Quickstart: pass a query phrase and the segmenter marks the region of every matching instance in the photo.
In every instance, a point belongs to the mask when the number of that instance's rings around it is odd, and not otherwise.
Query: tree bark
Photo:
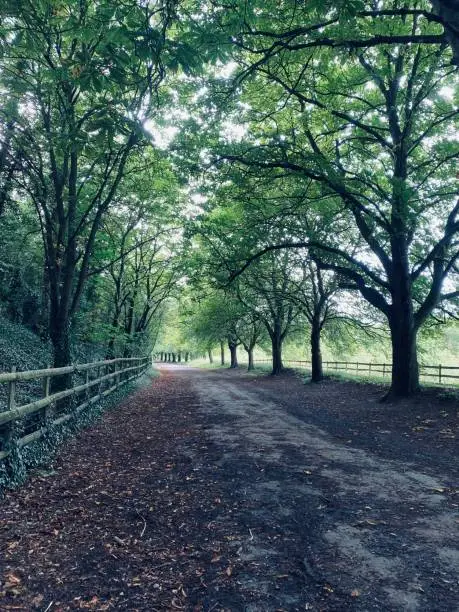
[[[212,350],[209,349],[208,352],[209,363],[212,364],[213,364],[213,357]]]
[[[250,347],[247,349],[248,359],[248,371],[251,371],[255,369],[254,363],[253,348],[254,347]]]
[[[417,356],[417,349],[416,340],[417,332],[415,328],[412,308],[405,304],[397,307],[393,307],[393,313],[390,319],[390,324],[392,351],[392,382],[390,391],[388,397],[400,398],[401,397],[408,397],[419,390],[419,370]]]
[[[43,274],[41,298],[40,317],[40,336],[44,341],[48,341],[50,328],[49,329],[50,306],[50,296],[49,271],[47,261],[45,256],[43,267]]]
[[[430,0],[437,14],[444,20],[445,26],[445,34],[451,45],[453,50],[453,64],[459,65],[459,4],[458,0]]]
[[[321,349],[321,329],[320,320],[315,317],[312,319],[310,340],[311,350],[311,380],[313,383],[317,383],[323,380],[323,371]]]
[[[228,343],[228,345],[230,352],[230,368],[233,369],[238,368],[237,349],[237,344],[232,343]]]
[[[189,357],[189,352],[185,352],[185,361],[187,364]]]
[[[123,357],[127,358],[132,357],[133,339],[134,326],[135,304],[135,300],[137,292],[137,278],[136,281],[133,294],[130,298],[128,302],[128,309],[125,324],[126,343],[124,349],[123,353]]]
[[[221,365],[224,366],[225,364],[225,354],[224,341],[221,340],[220,343],[220,357]]]
[[[54,317],[51,310],[50,323],[50,336],[53,348],[53,367],[57,368],[69,366],[71,362],[70,324],[68,319],[61,314]],[[72,383],[72,374],[66,374],[64,375],[51,378],[51,392],[56,393],[71,387]]]
[[[388,320],[391,333],[392,355],[392,378],[389,396],[396,398],[409,396],[419,390],[419,371],[417,357],[416,337],[417,333],[413,304],[412,286],[408,253],[408,242],[405,234],[400,232],[392,237],[391,242],[392,257],[391,294],[392,302],[388,316]],[[404,218],[400,215],[394,219],[397,227],[402,224]]]
[[[109,359],[113,359],[115,356],[115,345],[116,337],[119,326],[119,318],[120,314],[117,309],[113,317],[112,323],[111,327],[110,338],[107,349],[106,358]]]
[[[275,330],[271,335],[270,333],[271,338],[272,350],[272,370],[271,375],[278,375],[282,372],[283,368],[282,357],[282,338],[281,334],[279,330]]]

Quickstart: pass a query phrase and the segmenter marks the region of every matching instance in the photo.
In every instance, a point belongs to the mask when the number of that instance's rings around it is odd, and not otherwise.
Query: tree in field
[[[300,258],[296,264],[299,276],[298,281],[292,278],[293,290],[288,296],[298,309],[299,308],[309,324],[310,332],[311,378],[311,382],[320,382],[324,377],[322,361],[321,341],[322,333],[328,324],[340,316],[334,299],[339,289],[339,284],[335,274],[324,271],[311,257]]]
[[[67,365],[71,360],[70,326],[83,292],[97,235],[104,217],[114,202],[117,191],[126,174],[135,171],[136,163],[142,164],[142,148],[147,141],[142,124],[155,107],[157,92],[165,73],[166,32],[174,17],[173,3],[143,4],[133,0],[127,2],[74,0],[64,3],[54,0],[33,3],[21,1],[9,3],[2,26],[3,54],[0,63],[2,83],[19,102],[10,121],[14,122],[14,134],[20,135],[20,172],[15,185],[32,200],[40,220],[47,267],[50,305],[50,336],[54,347],[54,366]]]
[[[282,354],[283,344],[299,312],[298,305],[288,298],[294,289],[294,268],[291,254],[287,251],[271,251],[245,271],[236,281],[236,291],[238,298],[245,309],[264,325],[271,342],[272,358],[272,374],[276,375],[281,373],[283,369]]]
[[[243,347],[247,354],[248,371],[252,371],[255,367],[254,358],[254,350],[256,345],[264,335],[263,333],[264,329],[263,323],[254,311],[249,310],[249,311],[243,314],[236,324],[235,331],[240,343]]]
[[[246,105],[247,139],[226,153],[226,159],[267,175],[273,180],[291,178],[294,184],[301,182],[308,188],[304,198],[305,217],[323,218],[323,230],[316,223],[314,231],[302,236],[289,231],[288,215],[284,223],[286,239],[270,245],[285,248],[305,247],[313,249],[319,268],[339,274],[343,288],[357,291],[387,318],[391,334],[393,361],[391,393],[395,396],[410,395],[419,385],[416,340],[419,329],[434,310],[459,295],[454,284],[459,255],[459,206],[456,169],[459,152],[458,141],[450,136],[457,130],[459,116],[454,90],[458,80],[450,65],[451,53],[445,44],[426,44],[421,40],[419,44],[401,45],[381,44],[348,52],[330,48],[289,44],[254,55],[244,50],[239,57],[244,73],[242,100]],[[396,23],[401,35],[423,35],[431,26],[416,15],[409,15]],[[369,20],[364,35],[373,36],[382,29],[377,21]]]
[[[205,264],[201,259],[199,269],[214,277],[214,281],[223,285],[249,254],[269,242],[275,242],[288,235],[297,236],[310,232],[313,223],[305,222],[304,207],[305,190],[301,188],[292,191],[290,183],[258,176],[256,172],[246,171],[241,172],[231,168],[228,172],[217,175],[216,181],[221,183],[208,188],[212,195],[206,203],[207,211],[195,226],[200,240],[200,253],[207,252]],[[284,308],[290,302],[293,309],[291,314],[302,312],[310,329],[312,380],[318,383],[323,377],[320,343],[321,334],[326,324],[338,315],[334,297],[339,287],[337,275],[320,269],[312,255],[303,250],[300,254],[290,253],[287,257],[283,288],[274,288],[273,293],[283,294],[279,304]],[[258,270],[251,274],[241,276],[236,293],[245,310],[245,314],[237,325],[254,334],[252,343],[242,340],[246,352],[251,343],[254,347],[261,334],[259,330],[261,321],[258,310],[246,296],[246,283],[250,283],[249,295],[257,300],[261,298],[256,293],[258,288],[262,295],[271,297],[268,289],[262,281],[256,287],[250,279],[258,277]],[[277,265],[276,256],[271,264]]]

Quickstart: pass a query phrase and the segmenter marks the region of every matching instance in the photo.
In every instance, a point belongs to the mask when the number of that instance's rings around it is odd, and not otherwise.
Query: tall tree
[[[235,331],[239,340],[247,354],[248,371],[252,371],[255,367],[254,356],[254,350],[256,345],[263,335],[263,323],[253,310],[250,310],[243,314],[236,324]]]
[[[296,306],[300,308],[309,323],[310,329],[311,380],[315,383],[322,381],[324,377],[322,361],[321,341],[322,333],[327,324],[338,317],[336,305],[333,299],[339,288],[339,283],[335,274],[324,272],[319,265],[310,257],[304,257],[296,264],[300,272],[298,280],[292,279],[293,289],[289,296]]]
[[[437,306],[459,295],[447,280],[457,270],[459,235],[459,204],[455,170],[459,151],[457,143],[449,135],[458,125],[458,113],[452,88],[457,79],[449,65],[450,53],[444,44],[436,47],[420,45],[378,46],[349,54],[344,64],[334,49],[306,50],[303,45],[288,45],[273,56],[266,52],[262,62],[251,62],[252,56],[242,53],[241,63],[250,62],[253,79],[246,84],[244,99],[251,108],[246,112],[250,129],[248,138],[225,157],[230,160],[283,179],[288,174],[310,188],[304,200],[306,214],[320,216],[326,220],[324,228],[302,240],[286,240],[275,246],[312,248],[321,268],[334,271],[346,280],[345,287],[357,291],[387,318],[391,333],[393,352],[392,395],[408,395],[417,390],[419,384],[416,337],[421,326]],[[403,27],[418,31],[421,27],[417,17],[413,16],[406,19]],[[270,95],[259,96],[262,83],[269,87]],[[374,34],[371,23],[367,34]]]
[[[64,3],[54,0],[33,3],[23,0],[11,4],[1,32],[5,49],[1,60],[2,82],[19,101],[14,119],[15,129],[27,145],[21,148],[21,178],[18,184],[34,203],[41,224],[50,290],[50,335],[54,349],[54,366],[67,365],[71,360],[70,325],[82,295],[98,230],[113,201],[125,174],[135,170],[130,160],[134,152],[141,156],[140,149],[146,141],[143,123],[156,104],[156,92],[165,75],[164,56],[167,30],[174,17],[173,3],[144,4],[131,0],[122,4],[109,0],[74,0]]]
[[[258,261],[237,280],[237,294],[240,301],[248,311],[263,323],[271,341],[272,357],[272,375],[279,375],[283,369],[282,352],[283,344],[299,311],[298,306],[288,299],[293,289],[292,267],[293,267],[291,254],[287,251],[281,252],[271,251]]]

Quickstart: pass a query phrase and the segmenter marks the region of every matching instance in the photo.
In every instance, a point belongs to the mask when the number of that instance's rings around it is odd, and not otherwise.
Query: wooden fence
[[[344,371],[355,375],[389,377],[391,376],[392,363],[386,363],[355,362],[337,361],[323,361],[323,367],[324,371]],[[459,366],[431,365],[427,365],[419,364],[420,377],[439,384],[459,384]],[[311,362],[306,360],[283,360],[284,363],[292,366],[296,366],[307,369],[311,368]],[[270,364],[270,360],[256,360],[256,363],[266,362]]]
[[[14,442],[21,448],[41,438],[47,431],[50,425],[60,425],[71,419],[74,415],[112,393],[120,387],[140,376],[150,364],[150,358],[122,358],[57,368],[18,372],[0,373],[0,385],[7,385],[6,405],[0,407],[0,461],[11,453],[11,448]],[[19,384],[26,381],[42,381],[42,397],[21,405],[17,405],[17,389]],[[52,378],[72,375],[72,387],[54,393],[50,392]],[[71,399],[75,401],[62,401]]]

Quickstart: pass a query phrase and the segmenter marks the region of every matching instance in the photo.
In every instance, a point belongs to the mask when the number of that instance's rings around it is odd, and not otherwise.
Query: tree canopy
[[[439,0],[410,2],[360,0],[289,2],[230,0],[226,2],[110,0],[3,1],[0,25],[0,242],[0,314],[24,323],[52,345],[55,366],[70,364],[77,345],[90,344],[104,356],[131,355],[140,351],[205,352],[228,346],[233,367],[244,348],[251,368],[257,344],[272,353],[274,374],[282,371],[282,347],[289,335],[300,333],[309,339],[313,381],[322,380],[321,336],[329,326],[345,324],[388,336],[392,349],[392,396],[413,394],[419,387],[418,336],[430,324],[452,321],[457,316],[459,259],[458,118],[459,9],[456,2]]]

